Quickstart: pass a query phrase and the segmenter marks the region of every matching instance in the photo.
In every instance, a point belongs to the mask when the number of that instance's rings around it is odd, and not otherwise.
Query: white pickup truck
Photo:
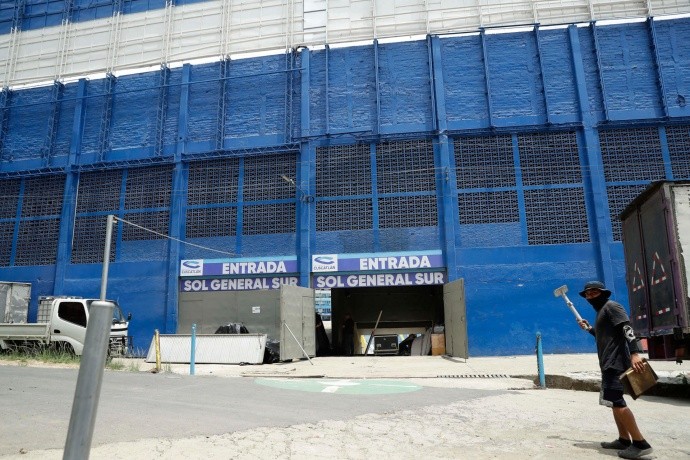
[[[91,304],[100,299],[86,299],[78,297],[39,297],[39,310],[36,323],[0,323],[0,349],[7,349],[32,346],[51,346],[72,352],[78,356],[82,355]],[[114,307],[110,338],[110,355],[125,355],[129,347],[128,327],[131,313],[126,319],[116,302]]]

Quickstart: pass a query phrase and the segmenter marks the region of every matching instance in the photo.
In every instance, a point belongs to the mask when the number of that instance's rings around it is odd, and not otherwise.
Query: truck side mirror
[[[132,317],[132,316],[131,312],[129,312],[127,317],[127,321],[130,321]]]

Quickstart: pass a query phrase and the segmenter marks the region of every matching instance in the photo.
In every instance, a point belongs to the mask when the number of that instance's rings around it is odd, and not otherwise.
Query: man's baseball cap
[[[599,281],[590,281],[585,284],[583,290],[579,294],[580,296],[585,297],[585,291],[592,289],[596,289],[602,292],[606,296],[611,296],[611,291],[607,289],[603,283]]]

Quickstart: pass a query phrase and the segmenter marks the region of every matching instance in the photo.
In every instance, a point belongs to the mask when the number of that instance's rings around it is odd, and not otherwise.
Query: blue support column
[[[599,41],[597,31],[596,22],[592,21],[590,25],[592,32],[594,43],[594,49],[596,57],[597,69],[602,97],[602,103],[606,122],[610,120],[607,99],[608,101],[608,95],[606,89],[604,71],[601,60],[601,54]],[[571,25],[569,28],[571,40],[571,47],[572,43],[573,35],[578,35],[571,30],[570,29],[575,26]],[[579,44],[579,36],[578,39],[578,43],[579,61],[582,62]],[[588,103],[587,105],[583,107],[588,107]],[[583,79],[583,84],[585,84]]]
[[[524,194],[524,189],[519,151],[519,143],[517,134],[512,134],[512,142],[514,166],[519,217],[520,218],[521,238],[522,244],[527,245],[529,244],[527,222],[526,208]]]
[[[372,187],[371,191],[372,197],[372,220],[373,236],[374,252],[381,252],[380,241],[378,194],[377,186],[378,180],[376,152],[376,144],[372,143],[370,145],[370,156],[371,172],[372,176],[371,181]]]
[[[235,242],[235,254],[241,254],[242,252],[243,239],[244,199],[243,192],[244,188],[245,166],[245,158],[240,156],[238,167],[239,171],[238,174],[237,204],[238,202],[236,217]]]
[[[4,144],[8,132],[9,116],[9,110],[11,99],[11,90],[7,87],[0,90],[0,169],[2,166],[2,162],[7,159],[4,150]]]
[[[227,58],[219,62],[219,92],[216,119],[216,143],[215,147],[218,152],[224,149],[225,129],[226,97],[230,64],[230,59]]]
[[[11,252],[10,257],[10,261],[9,265],[14,266],[15,264],[20,223],[21,219],[23,203],[25,188],[26,178],[22,178],[20,184],[19,195],[17,209],[15,215],[13,234],[13,238],[12,239],[13,243]]]
[[[316,147],[306,140],[310,133],[310,100],[309,96],[310,84],[310,49],[304,49],[301,54],[302,59],[301,78],[301,95],[300,108],[301,114],[300,125],[300,131],[302,139],[299,156],[297,185],[295,192],[300,198],[297,205],[297,247],[299,274],[300,278],[299,285],[305,287],[310,287],[311,259],[315,246],[316,200],[306,200],[302,199],[305,195],[309,197],[315,196],[315,181]]]
[[[58,239],[55,275],[53,290],[53,295],[59,295],[66,294],[64,286],[67,269],[71,261],[72,243],[72,236],[74,231],[79,179],[78,166],[78,161],[81,150],[85,115],[86,79],[80,79],[78,84],[68,161],[65,168],[66,176]]]
[[[613,263],[611,258],[610,245],[612,238],[612,232],[603,165],[595,119],[590,110],[585,73],[577,26],[571,25],[568,29],[579,109],[583,131],[578,135],[581,161],[583,162],[583,175],[585,195],[591,197],[587,202],[589,208],[588,219],[592,233],[591,236],[599,255],[597,262],[597,271],[600,278],[614,291]]]
[[[379,69],[379,44],[377,39],[374,39],[373,43],[374,49],[374,71],[375,81],[376,103],[376,123],[373,129],[373,134],[378,135],[381,130],[381,101],[380,92]]]
[[[295,78],[297,55],[296,49],[290,49],[285,56],[285,84],[284,123],[284,143],[293,143],[295,138],[293,113],[294,107]]]
[[[324,97],[325,109],[325,125],[326,135],[329,136],[330,134],[330,120],[329,87],[330,71],[329,67],[330,61],[330,48],[327,43],[325,46],[325,93]]]
[[[113,74],[108,74],[105,79],[106,89],[105,87],[104,104],[99,135],[99,161],[104,161],[107,153],[110,149],[110,138],[112,118],[113,102],[116,78]]]
[[[673,172],[672,164],[672,160],[670,154],[666,132],[666,128],[664,126],[660,126],[658,129],[660,141],[660,144],[666,179],[670,179],[671,180],[675,179]]]
[[[537,57],[539,64],[543,94],[543,98],[544,106],[546,117],[546,124],[549,125],[553,123],[550,116],[549,103],[547,93],[547,85],[545,79],[545,69],[543,63],[542,52],[540,40],[539,28],[539,24],[535,24],[534,28],[535,42],[536,40]]]
[[[651,43],[653,51],[654,63],[657,79],[657,86],[659,94],[659,99],[662,107],[663,117],[668,118],[669,116],[669,112],[666,97],[666,92],[662,69],[661,66],[655,25],[654,18],[650,17],[647,21]]]
[[[311,179],[315,177],[316,149],[314,145],[308,142],[302,142],[298,165],[297,192],[300,197],[297,206],[298,219],[297,223],[298,241],[298,263],[300,274],[300,286],[310,287],[311,256],[314,252],[315,245],[316,201],[309,198],[315,196],[315,181]]]
[[[166,322],[165,329],[166,333],[176,333],[178,317],[178,284],[180,268],[180,258],[181,244],[178,240],[182,240],[185,232],[186,184],[187,176],[186,166],[182,161],[183,155],[186,151],[186,142],[188,135],[189,87],[191,76],[191,68],[190,64],[184,64],[182,71],[182,76],[178,124],[178,134],[174,158],[175,166],[173,172],[171,201],[170,206],[170,235],[168,257],[165,316]]]
[[[439,212],[439,221],[441,228],[442,246],[447,269],[448,281],[452,281],[458,278],[458,268],[456,241],[457,237],[456,231],[459,227],[458,198],[455,164],[451,151],[449,138],[447,134],[447,116],[445,98],[445,89],[441,43],[439,37],[435,36],[427,40],[430,46],[432,95],[433,99],[435,124],[438,134],[434,143],[435,163],[438,169],[436,175],[437,201],[437,208]]]
[[[310,84],[310,50],[306,48],[301,51],[301,69],[300,73],[301,77],[301,94],[300,109],[301,113],[300,124],[300,132],[302,140],[310,136],[310,100],[309,96]]]
[[[51,159],[54,149],[59,121],[59,117],[62,95],[64,87],[62,83],[55,81],[53,85],[52,96],[52,108],[49,115],[47,135],[41,153],[42,167],[49,167]]]
[[[155,138],[154,154],[157,158],[163,156],[164,135],[165,129],[165,123],[168,101],[168,85],[170,70],[166,65],[162,65],[160,70],[159,79],[159,87],[157,113],[155,128]]]
[[[491,98],[490,72],[488,60],[488,49],[486,41],[486,36],[484,28],[480,28],[480,38],[482,50],[485,83],[486,91],[487,104],[489,127],[494,128],[493,112],[493,108]]]

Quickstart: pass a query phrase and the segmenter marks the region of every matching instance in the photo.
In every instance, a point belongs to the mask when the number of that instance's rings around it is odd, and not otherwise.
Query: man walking
[[[622,305],[609,299],[611,293],[602,282],[592,281],[585,284],[584,288],[579,294],[591,304],[596,312],[596,318],[594,328],[585,320],[579,321],[580,326],[595,337],[602,378],[601,404],[612,408],[614,420],[618,429],[619,438],[611,442],[602,442],[601,446],[606,449],[618,449],[618,456],[627,459],[636,459],[652,453],[653,449],[641,433],[632,412],[627,406],[623,397],[624,389],[618,377],[632,366],[636,373],[643,372],[645,363],[640,356],[642,350],[630,324],[629,318]]]

